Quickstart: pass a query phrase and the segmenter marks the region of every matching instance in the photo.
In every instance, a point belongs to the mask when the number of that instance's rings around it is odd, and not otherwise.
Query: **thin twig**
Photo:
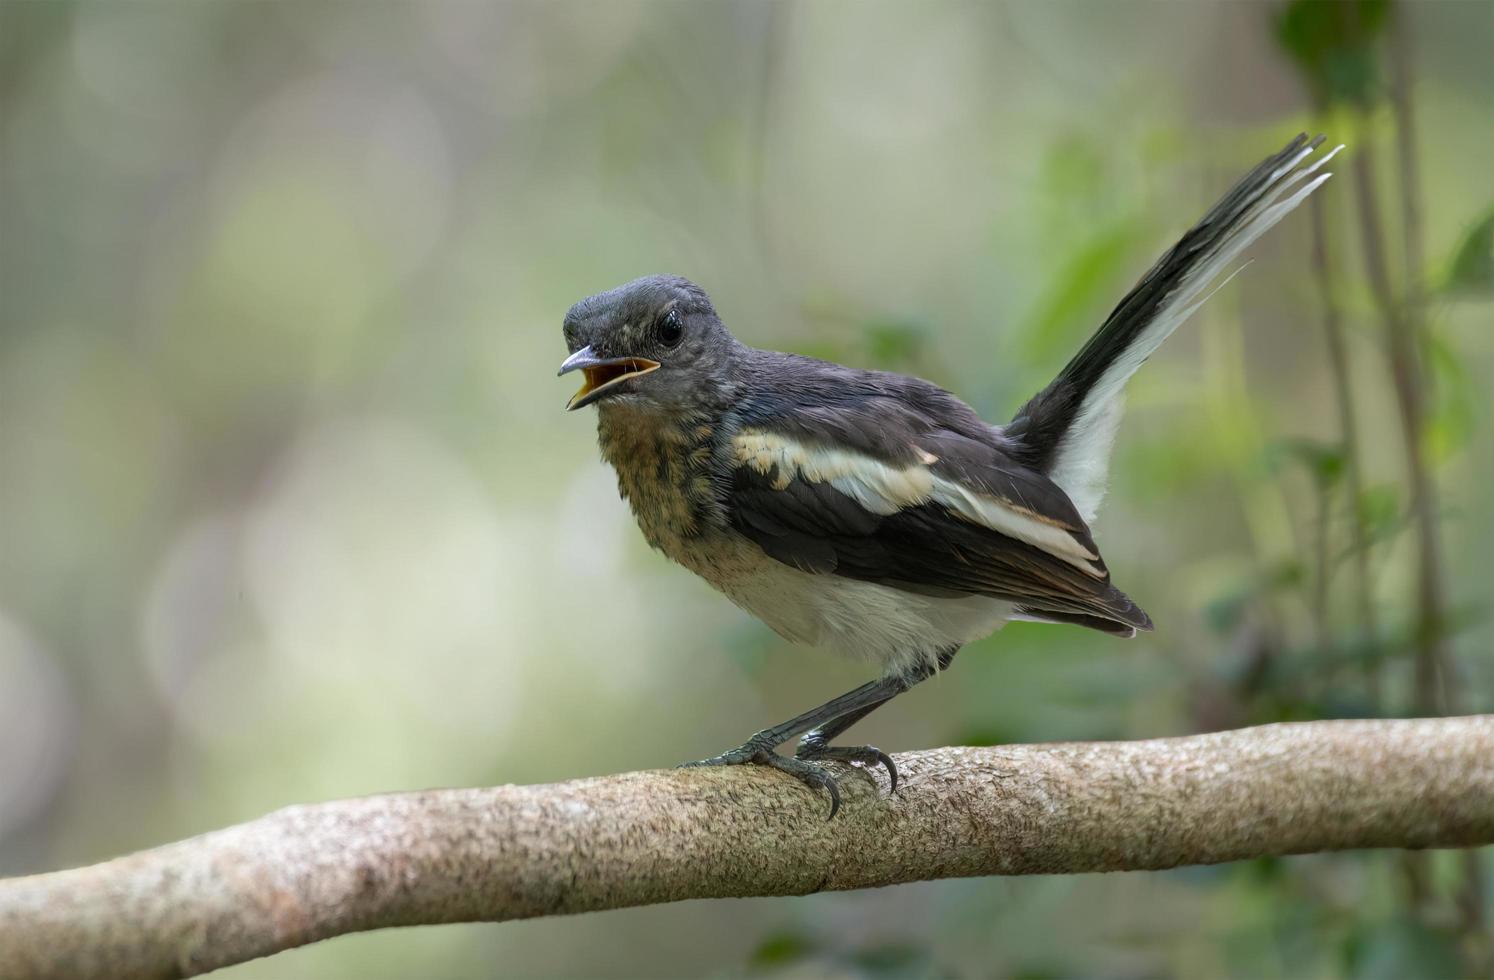
[[[1405,359],[1415,407],[1415,429],[1407,433],[1407,456],[1413,479],[1413,507],[1418,521],[1419,563],[1418,591],[1419,619],[1415,710],[1421,714],[1455,711],[1454,692],[1449,684],[1450,665],[1446,648],[1445,607],[1439,539],[1437,533],[1437,492],[1425,449],[1426,391],[1428,380],[1423,361],[1427,335],[1424,289],[1425,254],[1413,99],[1411,93],[1411,58],[1408,26],[1403,8],[1397,10],[1391,32],[1391,100],[1394,116],[1402,222],[1404,277],[1400,321],[1401,344],[1392,343],[1392,356]]]
[[[1390,365],[1402,432],[1410,493],[1410,509],[1416,523],[1417,557],[1415,704],[1420,713],[1435,713],[1445,710],[1438,683],[1445,639],[1439,544],[1437,536],[1435,490],[1425,456],[1424,429],[1425,399],[1417,328],[1396,298],[1384,252],[1384,235],[1376,192],[1376,157],[1373,142],[1366,139],[1355,159],[1355,182],[1367,275],[1386,333]]]
[[[1425,349],[1427,329],[1424,229],[1422,217],[1420,171],[1416,142],[1416,120],[1412,84],[1413,71],[1411,33],[1405,7],[1398,7],[1391,31],[1391,100],[1396,123],[1396,140],[1401,194],[1405,293],[1404,308],[1407,327],[1419,354]],[[1445,599],[1441,589],[1440,546],[1435,529],[1435,484],[1428,473],[1422,511],[1417,514],[1421,527],[1421,593],[1431,590],[1435,606],[1435,629],[1418,661],[1417,682],[1418,713],[1428,713],[1439,705],[1446,713],[1458,710],[1461,699],[1455,683],[1442,622]],[[1463,929],[1476,949],[1471,951],[1476,973],[1487,973],[1494,948],[1485,926],[1486,899],[1481,860],[1471,851],[1463,859],[1463,879],[1458,901]],[[1427,596],[1421,598],[1425,616]]]
[[[1353,591],[1357,617],[1364,641],[1371,654],[1365,660],[1365,681],[1369,702],[1378,709],[1381,703],[1378,619],[1374,602],[1370,547],[1363,506],[1364,482],[1352,377],[1342,316],[1338,299],[1331,258],[1326,195],[1316,195],[1308,200],[1313,233],[1313,267],[1321,299],[1323,326],[1333,380],[1344,465],[1344,487],[1347,500],[1355,578]]]

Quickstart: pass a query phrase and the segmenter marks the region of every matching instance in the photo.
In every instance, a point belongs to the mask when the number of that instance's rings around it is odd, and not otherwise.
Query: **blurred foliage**
[[[1052,376],[1147,265],[1241,171],[1322,113],[1331,137],[1387,143],[1381,47],[1399,24],[1412,28],[1428,255],[1440,257],[1426,348],[1456,682],[1467,710],[1493,711],[1494,424],[1482,380],[1494,370],[1487,134],[1494,123],[1490,4],[1198,3],[1159,8],[1084,2],[658,3],[33,3],[0,1],[0,874],[78,864],[230,823],[292,802],[433,785],[549,780],[695,759],[866,679],[865,667],[790,646],[645,548],[596,453],[590,419],[562,411],[560,316],[573,300],[640,274],[674,270],[700,282],[744,341],[931,377],[999,421]],[[1395,410],[1346,172],[1322,189],[1362,434],[1352,447],[1338,428],[1304,212],[1251,248],[1252,263],[1137,374],[1096,536],[1116,579],[1159,624],[1129,644],[1079,629],[1018,623],[962,652],[951,670],[857,727],[883,747],[1156,736],[1274,720],[1406,713],[1410,698],[1415,554]],[[223,972],[225,977],[568,976],[1439,976],[1478,962],[1470,925],[1448,911],[1464,872],[1448,855],[1432,855],[1427,908],[1408,908],[1403,870],[1391,855],[1309,856],[1148,875],[955,881],[799,899],[694,903],[565,919],[358,935]],[[1355,526],[1367,541],[1368,597],[1355,578]]]
[[[1432,399],[1427,426],[1428,447],[1435,460],[1445,460],[1465,450],[1474,437],[1479,418],[1478,407],[1481,387],[1470,373],[1458,350],[1444,338],[1433,332],[1426,338],[1425,354],[1432,382]]]
[[[1478,294],[1487,295],[1494,291],[1494,210],[1472,227],[1454,255],[1444,288],[1447,292],[1457,294]]]
[[[1390,17],[1390,0],[1292,0],[1283,7],[1276,25],[1278,41],[1297,61],[1321,105],[1339,102],[1368,105],[1381,96],[1384,86],[1376,45]]]

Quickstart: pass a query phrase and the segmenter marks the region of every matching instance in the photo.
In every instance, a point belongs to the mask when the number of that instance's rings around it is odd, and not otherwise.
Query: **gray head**
[[[705,291],[682,277],[658,275],[641,278],[576,303],[565,316],[563,334],[570,354],[558,372],[584,371],[585,382],[567,406],[571,410],[606,401],[659,410],[684,411],[718,401],[727,381],[729,367],[738,345],[717,316]]]

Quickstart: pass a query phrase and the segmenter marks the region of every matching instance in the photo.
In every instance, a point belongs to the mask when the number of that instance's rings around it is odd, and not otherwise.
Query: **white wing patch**
[[[1090,563],[1098,561],[1098,555],[1086,548],[1068,532],[1021,508],[999,498],[976,492],[954,481],[936,477],[933,499],[965,519],[1033,545],[1098,577],[1104,574]]]
[[[1032,545],[1099,578],[1105,574],[1094,565],[1099,557],[1064,529],[1011,502],[975,490],[933,473],[929,468],[938,458],[917,448],[922,464],[903,467],[892,466],[860,453],[807,446],[788,437],[750,429],[737,435],[732,442],[736,461],[766,476],[774,476],[773,488],[783,490],[796,478],[830,485],[870,512],[884,516],[931,501],[939,503],[964,519]]]
[[[933,493],[933,476],[926,466],[895,468],[861,454],[839,450],[810,448],[785,437],[758,431],[748,431],[735,436],[734,445],[737,461],[765,475],[776,473],[774,489],[785,489],[795,477],[818,483],[829,483],[870,512],[884,516],[929,500]]]

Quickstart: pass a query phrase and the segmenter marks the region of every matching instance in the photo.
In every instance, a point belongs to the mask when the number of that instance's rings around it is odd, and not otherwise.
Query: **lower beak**
[[[660,362],[638,357],[598,358],[589,346],[576,352],[566,359],[561,366],[558,375],[562,375],[579,370],[584,373],[585,380],[582,386],[566,405],[568,410],[579,409],[600,399],[606,393],[629,379],[658,370]]]

